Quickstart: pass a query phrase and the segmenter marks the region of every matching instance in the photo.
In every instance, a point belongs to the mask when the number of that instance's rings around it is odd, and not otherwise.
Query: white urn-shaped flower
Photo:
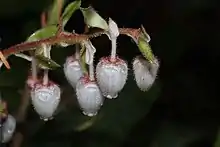
[[[153,84],[157,76],[158,69],[159,67],[159,63],[157,59],[155,57],[153,62],[149,62],[149,61],[140,56],[139,56],[135,58],[133,62],[133,69],[136,83],[139,88],[143,91],[147,91]]]
[[[96,82],[90,79],[89,76],[90,75],[83,75],[79,80],[76,86],[76,93],[78,102],[81,109],[84,115],[91,116],[89,117],[97,115],[98,112],[103,103],[104,100],[99,88]]]
[[[109,28],[108,33],[107,33],[112,45],[111,54],[109,57],[105,57],[101,58],[96,68],[96,75],[97,81],[102,92],[104,96],[110,99],[115,98],[119,95],[118,94],[123,88],[126,82],[128,74],[128,70],[127,63],[123,60],[120,58],[116,56],[116,46],[117,38],[119,35],[119,30],[117,25],[110,17],[109,22]]]
[[[56,110],[58,106],[60,101],[61,91],[58,85],[54,83],[51,81],[49,81],[48,84],[45,85],[41,82],[36,83],[34,86],[35,87],[31,89],[31,97],[33,106],[36,112],[40,115],[41,119],[45,120],[46,121],[53,118],[53,115]]]
[[[97,81],[102,92],[104,96],[110,99],[115,98],[119,95],[118,94],[123,88],[126,82],[128,74],[128,70],[127,63],[123,60],[117,57],[116,57],[114,61],[111,60],[111,57],[102,57],[96,67],[96,75]]]
[[[2,133],[2,143],[6,143],[10,141],[16,128],[16,122],[15,118],[11,115],[9,114],[4,122],[1,127],[2,131],[1,129]]]

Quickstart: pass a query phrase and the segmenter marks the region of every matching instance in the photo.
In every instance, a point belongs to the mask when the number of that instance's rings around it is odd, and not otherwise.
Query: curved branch
[[[101,32],[97,32],[90,35],[82,34],[70,33],[62,32],[56,36],[51,37],[37,41],[30,42],[26,42],[15,45],[3,50],[2,52],[5,58],[13,54],[25,51],[34,50],[39,47],[43,44],[54,45],[62,43],[66,43],[72,45],[77,43],[81,43],[83,41],[87,40],[91,38],[94,38],[107,33],[104,31],[99,31]],[[126,35],[133,38],[133,39],[137,39],[140,35],[141,32],[140,29],[126,28],[120,28],[120,34]]]

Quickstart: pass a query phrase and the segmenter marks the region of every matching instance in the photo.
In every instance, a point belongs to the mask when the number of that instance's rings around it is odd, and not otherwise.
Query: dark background
[[[157,81],[149,92],[145,93],[140,91],[136,86],[132,72],[132,68],[129,72],[129,78],[127,83],[117,100],[106,100],[104,105],[98,116],[91,120],[81,114],[79,109],[75,101],[75,94],[65,79],[62,68],[49,73],[52,80],[60,84],[64,91],[63,98],[65,102],[66,98],[74,100],[67,104],[63,102],[59,108],[54,120],[44,123],[30,106],[26,123],[25,140],[22,146],[46,146],[58,146],[69,147],[73,146],[82,147],[117,147],[135,147],[139,146],[154,147],[210,147],[215,143],[219,122],[219,104],[220,104],[218,88],[219,78],[219,73],[218,68],[220,64],[218,61],[219,56],[220,28],[220,11],[217,3],[212,0],[155,0],[151,1],[143,0],[128,1],[122,0],[113,0],[109,1],[97,0],[89,0],[81,2],[85,8],[90,4],[95,8],[102,17],[106,19],[109,17],[116,21],[119,27],[125,27],[138,28],[142,23],[152,39],[150,43],[154,53],[160,60],[161,66]],[[0,0],[0,32],[1,42],[0,47],[5,48],[23,41],[35,31],[40,28],[40,13],[47,8],[52,1],[50,0],[8,0],[6,1]],[[28,62],[22,59],[14,57],[8,58],[12,68],[9,72],[4,67],[1,71],[0,76],[0,89],[3,97],[9,104],[9,113],[16,113],[19,104],[20,90],[23,88],[29,66]],[[136,45],[132,42],[130,38],[122,36],[118,41],[118,54],[123,58],[127,60],[130,65],[135,56],[140,54]],[[101,56],[110,54],[110,43],[107,37],[103,36],[98,38],[93,41],[98,50],[96,63]],[[69,31],[75,30],[79,33],[82,33],[84,28],[83,17],[78,10],[72,17],[65,29]],[[53,59],[62,65],[67,55],[71,55],[74,51],[73,47],[65,48],[55,48],[52,52]],[[92,126],[82,131],[77,130],[78,126],[83,126],[85,122],[95,122]]]

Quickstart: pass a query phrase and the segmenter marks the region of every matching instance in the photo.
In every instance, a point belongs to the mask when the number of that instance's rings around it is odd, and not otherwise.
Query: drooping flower
[[[49,81],[47,85],[45,85],[41,82],[36,83],[34,86],[35,87],[31,89],[31,97],[33,106],[36,112],[40,115],[41,119],[42,119],[46,121],[53,118],[53,115],[58,106],[60,101],[61,91],[58,85],[54,83],[51,81]]]
[[[81,77],[76,86],[76,89],[77,99],[81,109],[82,109],[83,114],[91,117],[97,115],[98,111],[102,105],[104,100],[99,88],[96,82],[91,80],[88,75],[83,75],[85,76]]]
[[[118,94],[123,88],[126,82],[128,74],[128,70],[127,63],[123,60],[120,58],[116,56],[116,41],[119,34],[119,30],[117,24],[111,19],[109,19],[109,29],[108,36],[112,43],[111,56],[101,58],[96,68],[96,75],[97,81],[104,96],[110,99],[115,98],[119,95]]]
[[[64,66],[64,73],[66,78],[73,88],[75,88],[77,83],[77,82],[83,74],[82,68],[81,68],[79,59],[77,59],[73,56],[71,56],[67,58],[65,63]]]
[[[83,114],[91,117],[97,115],[98,111],[102,105],[104,100],[104,99],[98,86],[94,76],[94,65],[93,67],[94,61],[94,55],[96,51],[95,47],[92,44],[89,40],[83,43],[86,49],[85,58],[85,64],[86,62],[89,66],[89,72],[88,74],[84,74],[78,81],[76,87],[76,92],[79,105],[83,112]]]
[[[151,62],[147,61],[147,60],[140,56],[139,56],[135,58],[133,62],[133,69],[136,83],[139,88],[143,91],[147,91],[153,84],[156,78],[159,67],[159,63],[157,59],[155,57],[154,60],[155,61]]]
[[[102,57],[96,67],[96,75],[99,86],[104,96],[110,99],[115,98],[119,95],[118,94],[123,88],[126,82],[128,74],[128,70],[127,63],[123,60],[119,58],[116,58],[114,62],[111,61],[111,57]]]
[[[3,125],[2,128],[2,143],[6,143],[10,141],[12,137],[16,127],[16,122],[15,118],[11,115],[9,114],[7,117],[7,118],[3,124],[1,125]]]

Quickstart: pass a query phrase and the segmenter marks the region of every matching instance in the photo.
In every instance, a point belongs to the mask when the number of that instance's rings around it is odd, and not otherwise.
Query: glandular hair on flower
[[[135,79],[137,85],[142,91],[146,91],[152,86],[155,81],[157,74],[159,66],[159,63],[157,59],[155,58],[153,63],[152,61],[152,63],[143,58],[144,57],[139,56],[135,58],[133,62],[133,68]]]
[[[96,75],[97,81],[101,90],[103,95],[108,98],[110,99],[115,98],[119,95],[118,94],[123,88],[126,82],[128,74],[128,70],[127,63],[123,60],[117,57],[115,61],[113,62],[111,61],[111,57],[102,57],[96,67]]]
[[[44,120],[48,120],[45,118],[52,118],[53,115],[58,106],[60,101],[61,91],[58,85],[50,81],[48,85],[43,85],[42,83],[38,83],[34,85],[36,86],[31,90],[31,97],[33,106],[35,110],[40,116],[40,117],[46,119]]]
[[[97,115],[98,112],[103,103],[104,99],[99,88],[99,87],[95,81],[91,81],[88,75],[83,75],[85,76],[81,77],[77,83],[76,88],[76,93],[78,102],[81,109],[84,115],[91,116],[89,117]]]

